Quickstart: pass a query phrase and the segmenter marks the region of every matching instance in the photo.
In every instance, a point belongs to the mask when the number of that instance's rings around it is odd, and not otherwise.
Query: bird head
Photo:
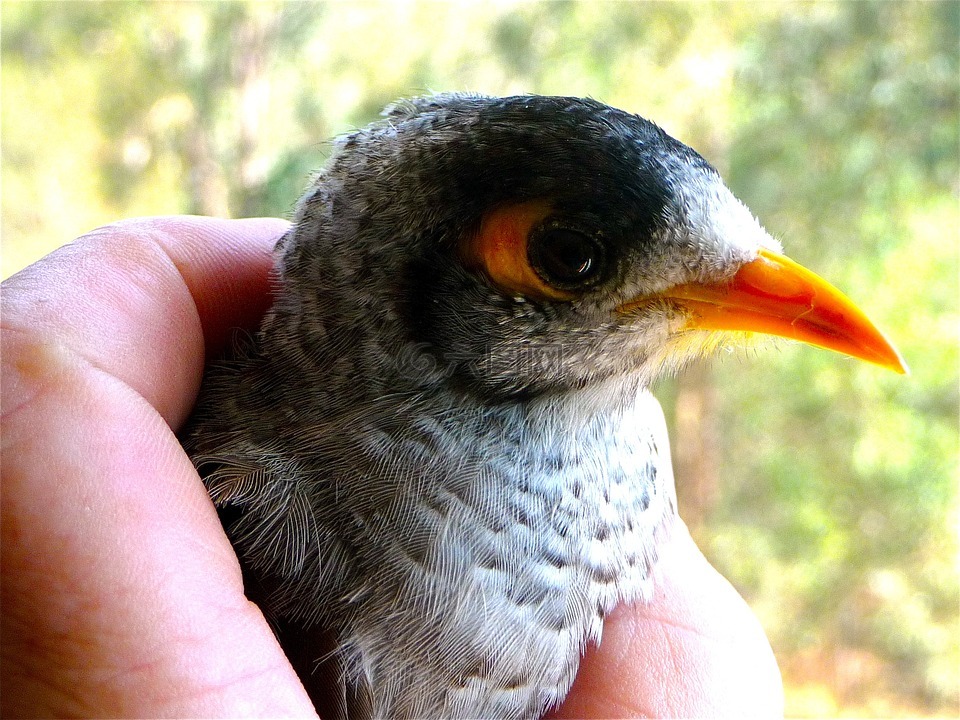
[[[422,388],[439,383],[497,399],[583,388],[615,376],[642,384],[723,343],[752,332],[779,335],[843,352],[902,372],[906,368],[894,348],[852,302],[825,281],[781,255],[781,249],[704,158],[645,119],[589,99],[532,96],[497,98],[459,94],[432,96],[399,103],[385,110],[385,120],[340,138],[331,161],[299,205],[294,232],[281,245],[281,274],[294,289],[294,312],[307,308],[327,319],[327,327],[309,352],[323,352],[332,323],[342,330],[335,352],[352,354],[385,389]],[[308,331],[299,342],[311,344]]]

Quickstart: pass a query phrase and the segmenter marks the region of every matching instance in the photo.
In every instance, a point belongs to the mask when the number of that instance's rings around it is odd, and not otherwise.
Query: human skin
[[[200,384],[205,359],[219,354],[234,327],[254,328],[269,304],[270,249],[288,225],[275,219],[227,221],[193,216],[124,221],[92,232],[10,278],[2,287],[2,493],[0,497],[0,706],[3,716],[311,716],[314,708],[258,607],[245,598],[238,561],[198,476],[174,434],[190,413]],[[619,608],[606,619],[601,646],[588,649],[573,689],[554,717],[767,717],[783,715],[780,675],[763,631],[738,593],[709,565],[679,521],[663,543],[651,601]]]

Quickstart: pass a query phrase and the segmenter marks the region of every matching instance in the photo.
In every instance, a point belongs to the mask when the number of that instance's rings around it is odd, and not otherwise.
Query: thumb
[[[661,547],[661,556],[654,572],[654,591],[649,602],[619,607],[605,619],[602,644],[588,650],[569,696],[554,718],[669,717],[693,717],[770,718],[784,715],[782,683],[773,652],[755,616],[735,589],[709,563],[697,547],[679,518]]]

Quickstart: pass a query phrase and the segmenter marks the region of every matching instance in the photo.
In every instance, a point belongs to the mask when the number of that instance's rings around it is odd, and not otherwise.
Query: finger
[[[233,307],[197,289],[233,263],[266,266],[260,258],[284,226],[275,222],[231,223],[192,219],[148,221],[103,230],[4,283],[3,407],[3,492],[0,496],[2,572],[2,674],[7,691],[0,697],[5,715],[236,715],[241,714],[300,715],[312,712],[308,699],[259,611],[244,599],[238,565],[204,489],[169,426],[189,407],[202,362],[204,317],[213,335],[228,324]],[[241,269],[234,296],[241,298],[264,286],[265,269]],[[236,240],[242,247],[235,257],[227,248]]]
[[[284,221],[272,219],[230,221],[196,217],[138,219],[101,228],[50,255],[4,282],[4,328],[10,338],[21,337],[22,362],[6,380],[4,403],[8,409],[28,400],[20,392],[36,385],[19,381],[42,375],[66,352],[123,381],[143,396],[175,428],[188,415],[202,375],[205,341],[214,352],[222,345],[231,327],[253,325],[269,303],[269,273],[272,247],[288,226]]]
[[[173,217],[160,219],[161,226],[153,233],[153,237],[175,264],[189,291],[201,322],[208,357],[218,354],[235,328],[255,328],[271,302],[270,283],[274,246],[290,225],[285,221],[273,218],[259,218],[229,221],[197,217]],[[139,236],[143,232],[137,229],[139,220],[121,222],[116,227],[125,228],[130,224]]]
[[[783,716],[783,694],[780,674],[768,642],[754,615],[733,587],[705,560],[682,524],[678,523],[661,549],[661,556],[654,574],[654,592],[649,603],[618,607],[605,621],[602,644],[587,651],[571,693],[554,718],[693,717],[769,718]]]

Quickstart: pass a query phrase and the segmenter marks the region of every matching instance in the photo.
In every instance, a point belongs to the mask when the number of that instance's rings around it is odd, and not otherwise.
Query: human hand
[[[575,682],[563,705],[551,718],[765,718],[784,717],[784,700],[780,673],[766,637],[755,616],[735,589],[712,567],[694,543],[685,526],[679,519],[659,549],[660,557],[654,571],[653,595],[648,603],[617,607],[605,620],[601,644],[587,649]]]
[[[171,716],[312,716],[310,700],[258,608],[245,599],[238,562],[203,487],[174,433],[190,413],[201,379],[205,354],[216,355],[234,326],[254,327],[269,301],[270,250],[287,225],[278,219],[231,221],[183,217],[124,222],[103,228],[41,260],[3,284],[3,485],[0,500],[0,674],[2,715]],[[765,637],[743,600],[707,563],[680,524],[663,547],[651,603],[618,608],[606,621],[602,646],[588,651],[574,688],[555,717],[672,716],[770,716],[783,714],[779,673]]]

